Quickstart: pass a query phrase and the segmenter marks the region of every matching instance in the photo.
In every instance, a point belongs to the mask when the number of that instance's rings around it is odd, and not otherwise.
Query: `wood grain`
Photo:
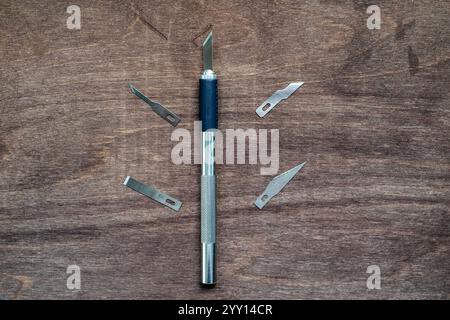
[[[450,179],[449,168],[450,6],[447,0],[397,1],[378,0],[382,12],[382,30],[366,29],[367,9],[372,1],[94,1],[80,0],[82,30],[66,29],[66,3],[58,1],[4,0],[0,3],[1,100],[0,137],[0,297],[6,299],[180,298],[359,299],[450,299]],[[220,81],[219,127],[223,128],[280,129],[280,172],[302,161],[309,161],[303,172],[261,212],[252,205],[271,177],[259,175],[260,165],[225,165],[218,167],[218,285],[210,291],[199,287],[199,167],[195,165],[175,165],[170,161],[172,127],[150,111],[126,89],[129,82],[182,117],[179,127],[192,131],[198,116],[198,79],[201,68],[200,41],[208,29],[214,30],[215,67]],[[123,187],[120,183],[127,174],[184,201],[181,213],[175,213]],[[263,120],[257,117],[254,109],[272,93],[293,81],[306,81],[304,86]],[[82,289],[73,291],[66,289],[66,267],[72,263],[81,267]],[[367,290],[367,266],[379,264],[382,274],[382,290]]]

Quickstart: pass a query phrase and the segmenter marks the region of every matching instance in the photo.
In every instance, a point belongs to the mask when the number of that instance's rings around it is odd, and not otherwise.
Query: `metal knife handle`
[[[216,283],[216,257],[215,253],[216,231],[216,177],[213,175],[202,175],[201,182],[201,232],[202,254],[201,262],[202,272],[201,283],[210,285]]]
[[[216,180],[214,166],[215,161],[214,157],[215,131],[217,127],[217,81],[215,73],[211,70],[205,70],[200,79],[200,116],[202,123],[202,166],[201,189],[201,241],[202,245],[201,264],[201,283],[205,285],[214,285],[216,282],[216,250],[215,246],[216,240]]]
[[[201,243],[215,243],[216,239],[216,177],[214,176],[203,175],[201,178]]]

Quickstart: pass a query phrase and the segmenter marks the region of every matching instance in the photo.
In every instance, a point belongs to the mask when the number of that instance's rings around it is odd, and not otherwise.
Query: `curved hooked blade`
[[[293,93],[305,83],[303,82],[294,82],[296,83],[291,83],[286,87],[283,89],[275,91],[275,93],[260,105],[256,110],[256,112],[261,118],[268,114],[278,103],[285,99],[286,99]]]
[[[154,112],[156,113],[165,120],[175,127],[181,120],[177,115],[166,108],[157,102],[156,102],[152,100],[146,96],[136,88],[133,85],[129,84],[129,87],[132,93],[134,94],[149,105]]]
[[[259,196],[255,202],[255,205],[261,210],[270,200],[272,198],[280,192],[294,177],[303,167],[307,163],[305,162],[300,164],[273,178],[269,183],[263,193]]]

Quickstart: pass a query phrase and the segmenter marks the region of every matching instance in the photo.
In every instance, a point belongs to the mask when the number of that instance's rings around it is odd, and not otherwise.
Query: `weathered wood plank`
[[[82,28],[78,31],[66,29],[66,3],[47,1],[3,1],[0,5],[1,98],[0,137],[0,296],[6,299],[47,298],[384,298],[450,298],[449,134],[450,8],[447,1],[431,0],[415,2],[378,1],[382,14],[382,30],[368,30],[366,25],[368,1],[114,1],[78,1],[82,14]],[[195,165],[173,165],[170,159],[172,127],[150,111],[126,89],[129,81],[182,117],[180,127],[192,131],[198,116],[198,78],[201,67],[200,39],[211,27],[215,36],[215,67],[220,79],[220,128],[280,129],[280,170],[284,171],[300,161],[309,161],[303,172],[261,212],[251,205],[271,177],[261,176],[258,165],[225,165],[218,167],[218,286],[209,292],[199,288],[199,168]],[[153,185],[185,202],[178,215],[124,188],[120,183],[126,174]],[[262,121],[256,116],[255,108],[275,90],[299,79],[307,84]],[[66,268],[70,263],[81,266],[83,290],[71,291],[66,288]],[[382,272],[382,290],[366,289],[366,266],[378,264]]]

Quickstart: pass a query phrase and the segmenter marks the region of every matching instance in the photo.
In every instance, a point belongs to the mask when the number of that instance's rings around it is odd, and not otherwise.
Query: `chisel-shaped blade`
[[[293,178],[303,167],[307,163],[304,162],[275,177],[271,180],[266,188],[263,193],[259,196],[255,202],[255,205],[261,210],[270,200],[272,198],[280,192]]]
[[[128,187],[135,191],[144,195],[159,203],[168,207],[176,211],[179,211],[182,205],[182,202],[159,191],[151,186],[146,185],[134,179],[129,176],[127,176],[123,184]]]
[[[212,62],[213,58],[213,45],[212,30],[208,35],[204,41],[202,46],[203,56],[203,70],[213,70]]]

